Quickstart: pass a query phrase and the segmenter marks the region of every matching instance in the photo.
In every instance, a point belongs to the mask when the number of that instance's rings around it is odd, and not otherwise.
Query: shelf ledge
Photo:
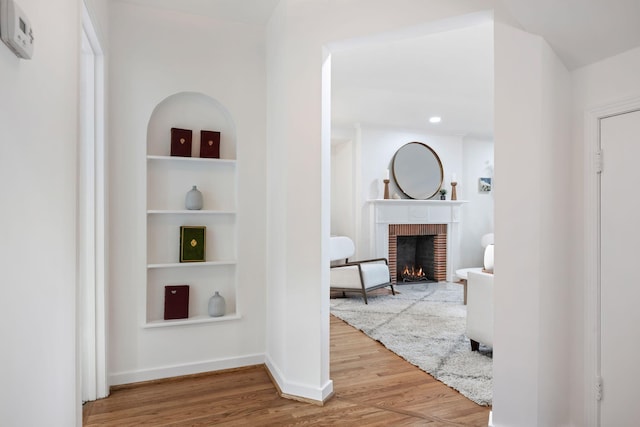
[[[198,162],[222,163],[229,164],[235,164],[237,160],[233,159],[205,158],[195,157],[168,156],[153,155],[147,155],[148,160],[173,161]]]
[[[206,315],[190,317],[186,319],[164,320],[150,321],[144,324],[142,328],[159,328],[168,327],[189,325],[209,323],[216,323],[237,320],[242,318],[241,314],[235,313],[219,317],[211,317]]]
[[[148,269],[169,268],[184,268],[197,267],[208,266],[231,265],[235,265],[237,261],[229,260],[223,261],[196,262],[170,263],[148,264],[147,267]]]
[[[147,214],[190,214],[211,215],[234,215],[237,213],[234,211],[208,210],[159,210],[156,209],[152,210],[147,210]]]

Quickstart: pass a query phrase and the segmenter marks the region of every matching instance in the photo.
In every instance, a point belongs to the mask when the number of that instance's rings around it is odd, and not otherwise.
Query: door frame
[[[601,245],[601,221],[600,202],[601,198],[600,177],[602,163],[602,159],[607,155],[600,155],[601,143],[600,139],[601,121],[605,118],[634,111],[640,109],[640,97],[636,96],[619,100],[591,108],[585,112],[584,131],[585,140],[584,161],[584,210],[585,214],[584,233],[585,250],[584,257],[584,274],[585,292],[583,317],[584,321],[584,398],[585,422],[587,426],[600,426],[600,396],[602,391],[601,372],[601,263],[600,255]]]
[[[107,226],[107,181],[105,135],[105,70],[104,53],[87,7],[82,1],[81,37],[85,37],[88,44],[82,43],[81,55],[91,55],[91,61],[80,60],[81,73],[86,73],[89,77],[86,82],[80,84],[80,102],[87,102],[88,108],[84,111],[80,110],[79,121],[87,128],[86,136],[81,133],[78,149],[78,180],[86,179],[91,187],[82,190],[79,183],[78,189],[84,193],[78,195],[78,249],[85,248],[88,256],[83,258],[78,253],[78,271],[84,274],[78,276],[78,358],[80,366],[80,395],[83,402],[105,397],[110,393],[107,377],[107,300],[106,296],[108,239]]]

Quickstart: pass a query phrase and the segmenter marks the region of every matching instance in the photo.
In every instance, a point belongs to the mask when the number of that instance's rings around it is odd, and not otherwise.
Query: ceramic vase
[[[217,317],[224,316],[226,311],[226,303],[224,297],[221,296],[217,290],[214,295],[210,298],[208,306],[208,312],[211,317]]]
[[[194,185],[191,190],[187,192],[185,199],[185,206],[187,210],[198,210],[202,209],[203,205],[203,197],[201,192],[196,188],[198,187]]]

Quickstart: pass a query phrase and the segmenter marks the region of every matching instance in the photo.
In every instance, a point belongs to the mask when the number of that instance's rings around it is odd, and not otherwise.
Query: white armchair
[[[348,262],[348,258],[352,256],[355,252],[355,246],[353,242],[349,237],[343,236],[331,237],[330,244],[330,256],[332,262],[341,262],[331,266],[330,281],[330,289],[336,291],[349,292],[359,292],[362,294],[365,304],[368,304],[367,297],[367,292],[372,290],[389,286],[394,296],[395,291],[391,282],[390,273],[387,260],[384,258],[380,258]]]
[[[469,272],[467,282],[467,311],[466,334],[470,341],[472,351],[477,351],[481,343],[493,348],[493,274],[478,272]]]

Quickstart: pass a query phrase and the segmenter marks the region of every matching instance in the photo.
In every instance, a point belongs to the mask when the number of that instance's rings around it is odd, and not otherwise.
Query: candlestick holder
[[[457,200],[457,195],[456,190],[457,182],[451,182],[452,189],[451,196],[451,200]]]
[[[385,179],[383,180],[384,184],[384,199],[389,199],[389,185],[390,181],[389,179]]]

